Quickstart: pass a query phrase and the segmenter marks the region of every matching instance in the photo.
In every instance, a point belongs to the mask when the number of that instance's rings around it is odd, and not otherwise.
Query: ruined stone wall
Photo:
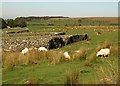
[[[57,35],[59,34],[55,35],[47,34],[45,35],[30,36],[28,37],[6,37],[2,38],[2,46],[3,50],[7,51],[11,50],[9,51],[20,51],[24,49],[25,47],[30,48],[30,47],[34,47],[38,48],[42,46],[47,48],[49,49],[53,49],[65,46],[66,45],[76,42],[88,39],[88,35],[86,34],[80,35],[82,34],[78,35],[79,34],[75,35],[68,36],[64,35]]]

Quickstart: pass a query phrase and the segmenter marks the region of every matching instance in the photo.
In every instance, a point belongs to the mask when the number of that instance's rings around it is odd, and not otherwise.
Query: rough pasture
[[[66,75],[66,71],[70,72],[69,71],[68,69],[73,70],[73,68],[76,68],[78,70],[80,83],[83,84],[90,84],[103,83],[102,80],[103,80],[110,77],[108,76],[112,76],[115,77],[113,75],[109,75],[112,73],[111,71],[111,68],[115,69],[115,75],[117,75],[117,68],[117,63],[118,61],[117,56],[117,52],[114,46],[118,46],[118,40],[117,27],[111,26],[112,27],[106,26],[85,26],[78,26],[74,27],[70,26],[62,27],[44,27],[44,28],[37,26],[28,26],[29,30],[35,32],[50,32],[48,31],[55,32],[66,32],[66,34],[67,36],[77,34],[82,34],[87,33],[89,37],[89,39],[88,41],[84,40],[85,41],[79,41],[62,47],[58,49],[54,49],[52,53],[52,51],[49,52],[49,60],[42,59],[38,60],[40,59],[38,57],[41,56],[40,58],[45,56],[45,54],[43,55],[40,53],[39,52],[37,57],[37,54],[38,53],[31,52],[30,56],[31,56],[30,62],[32,58],[33,60],[33,64],[21,65],[19,65],[9,69],[3,69],[3,84],[13,83],[14,84],[23,84],[27,82],[25,81],[30,81],[33,83],[46,84],[44,83],[53,84],[64,84],[66,80],[65,73]],[[103,47],[108,45],[106,43],[104,46],[104,41],[107,41],[111,43],[111,48],[113,52],[114,53],[109,56],[109,61],[108,58],[104,59],[101,60],[101,58],[93,59],[94,55],[91,55],[95,52],[98,45],[103,46]],[[61,51],[66,52],[64,51],[70,52],[70,56],[74,56],[74,58],[76,59],[72,61],[65,61],[59,53]],[[85,56],[86,56],[88,62],[85,63],[86,59],[85,58],[81,60],[80,60],[76,58],[75,57],[77,57],[81,56],[81,54],[72,53],[77,50],[82,50],[79,48],[82,48],[86,50],[87,52]],[[103,68],[106,73],[108,73],[109,74],[105,77],[98,77],[102,75],[103,76],[105,76],[104,73],[97,73],[102,71]],[[99,35],[98,37],[94,30],[102,32],[101,33],[100,37]],[[95,69],[101,67],[102,67],[101,70],[96,71]],[[84,66],[84,64],[89,64],[89,60],[90,62],[90,66]],[[112,64],[112,68],[108,66]],[[38,58],[37,60],[34,60],[34,58]],[[61,57],[59,58],[53,58],[55,57]],[[22,75],[18,77],[18,74]],[[34,62],[36,63],[37,61],[37,64],[34,64]],[[111,72],[111,73],[106,72],[109,71]],[[111,30],[110,32],[107,30]],[[33,36],[33,38],[37,38],[35,37]],[[106,69],[104,68],[108,68],[108,70]],[[33,56],[31,55],[32,53],[33,55]],[[112,61],[113,63],[113,64],[111,63]],[[114,78],[113,82],[115,80]],[[27,40],[27,35],[26,38]],[[98,81],[100,80],[101,82]],[[108,82],[110,81],[105,81]],[[60,60],[60,64],[59,62]]]

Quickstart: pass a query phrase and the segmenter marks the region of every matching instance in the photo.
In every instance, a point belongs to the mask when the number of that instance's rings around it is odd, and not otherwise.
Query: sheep
[[[58,35],[57,31],[56,33],[55,31],[54,35]]]
[[[69,52],[64,52],[64,56],[65,58],[70,60],[71,58],[69,54],[67,53]]]
[[[26,48],[22,50],[21,53],[25,55],[29,50],[30,49]]]
[[[46,51],[48,50],[44,47],[39,47],[38,50],[41,51]]]
[[[99,57],[99,56],[102,57],[108,57],[108,56],[110,53],[110,49],[108,48],[104,48],[106,49],[101,49],[101,50],[97,52],[96,56]]]

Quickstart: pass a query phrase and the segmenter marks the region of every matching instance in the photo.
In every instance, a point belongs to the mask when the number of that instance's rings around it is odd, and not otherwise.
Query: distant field
[[[31,20],[33,21],[27,21],[28,26],[29,25],[40,26],[85,26],[83,25],[87,26],[92,25],[93,26],[97,26],[95,25],[100,26],[115,25],[119,24],[118,23],[118,18],[116,17],[92,17],[88,18],[51,18],[47,20],[43,20],[37,19],[39,20],[35,19]]]
[[[82,84],[95,84],[100,83],[99,80],[99,75],[95,69],[100,68],[98,67],[103,67],[108,74],[109,75],[108,71],[112,71],[108,69],[110,68],[107,62],[109,60],[114,63],[116,63],[111,66],[117,68],[118,64],[118,59],[117,52],[114,54],[109,56],[109,58],[102,58],[103,59],[96,57],[97,59],[91,62],[92,66],[91,67],[87,66],[84,66],[85,60],[86,59],[74,61],[70,61],[62,62],[58,64],[50,64],[48,60],[39,60],[38,59],[37,64],[19,65],[13,68],[3,69],[3,73],[2,82],[4,84],[22,84],[28,80],[30,80],[33,82],[31,83],[44,84],[65,84],[66,80],[66,71],[71,70],[77,69],[79,72],[79,83]],[[70,52],[83,48],[87,50],[87,57],[85,58],[89,58],[92,53],[94,53],[99,43],[101,45],[106,41],[114,45],[114,46],[118,46],[118,28],[115,26],[111,26],[111,28],[107,22],[105,26],[98,26],[97,23],[95,27],[89,26],[79,26],[79,24],[78,20],[70,20],[70,21],[66,19],[67,20],[44,20],[46,21],[39,20],[31,21],[27,22],[28,24],[27,28],[31,31],[34,32],[66,32],[67,35],[78,34],[82,34],[87,33],[90,39],[89,41],[82,41],[78,42],[62,47],[63,48],[54,49],[54,51],[66,51]],[[100,36],[96,34],[96,32],[101,32]],[[52,26],[48,26],[48,24],[55,24]],[[87,21],[84,21],[83,25]],[[65,24],[68,24],[68,26],[65,26]],[[95,20],[93,19],[88,19],[91,20]],[[99,70],[98,70],[99,72],[101,71]],[[117,75],[117,74],[118,73],[114,74]],[[44,25],[39,25],[42,24]],[[117,70],[116,68],[115,71]]]

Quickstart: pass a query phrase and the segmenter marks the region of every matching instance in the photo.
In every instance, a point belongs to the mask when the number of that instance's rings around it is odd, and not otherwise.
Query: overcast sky
[[[117,17],[118,16],[118,3],[117,0],[112,0],[112,1],[114,1],[114,2],[88,2],[85,0],[86,2],[30,2],[30,1],[33,1],[33,0],[29,0],[29,2],[14,2],[14,0],[9,0],[9,1],[13,1],[13,2],[7,2],[8,0],[4,0],[4,2],[0,3],[0,8],[2,7],[2,9],[0,9],[0,10],[2,10],[2,14],[0,16],[2,16],[3,18],[8,19],[8,18],[16,18],[16,17],[20,17],[20,16],[55,16],[55,15],[60,15],[60,16],[69,16],[69,17],[87,17],[88,16],[90,17],[91,16],[91,17],[94,17],[95,16],[95,17]],[[44,0],[44,1],[48,1],[48,0]],[[51,1],[54,1],[54,0],[51,0]],[[36,0],[34,0],[34,1],[36,1]],[[71,0],[71,1],[73,1],[73,0]],[[38,0],[41,1],[41,0]],[[94,0],[91,0],[94,1]],[[108,0],[111,1],[111,0]],[[24,0],[24,1],[26,1]],[[19,0],[18,0],[19,1]],[[21,0],[22,1],[22,0]],[[42,0],[43,1],[43,0]],[[57,1],[57,0],[56,0]],[[62,0],[61,0],[62,1]],[[70,1],[70,0],[69,1]],[[74,0],[75,1],[75,0]],[[77,0],[76,0],[77,1]],[[1,6],[2,5],[2,6]]]

